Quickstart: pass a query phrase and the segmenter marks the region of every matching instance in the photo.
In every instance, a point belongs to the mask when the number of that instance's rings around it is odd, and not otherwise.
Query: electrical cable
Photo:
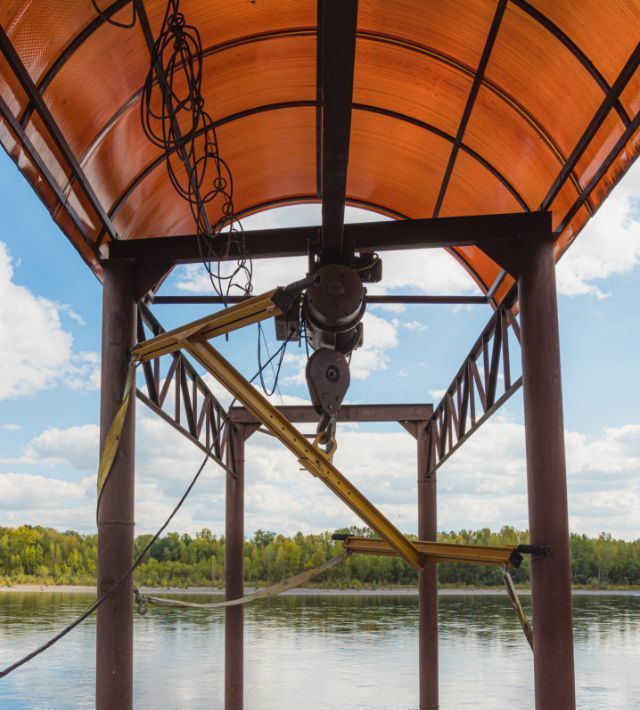
[[[257,356],[259,368],[258,373],[260,377],[260,383],[264,394],[268,397],[272,396],[279,387],[278,382],[287,346],[293,336],[291,331],[285,341],[273,357],[270,356],[262,324],[258,322],[258,335]],[[273,384],[270,390],[266,386],[263,374],[267,364],[271,364],[271,369],[273,373]],[[269,358],[263,367],[262,363],[261,342],[264,341]],[[274,368],[273,361],[280,353],[280,358],[277,365]]]
[[[214,291],[225,300],[235,289],[242,295],[252,295],[253,265],[247,253],[242,226],[236,216],[233,201],[233,179],[229,165],[220,155],[216,128],[209,112],[205,111],[205,100],[202,93],[203,77],[203,49],[200,33],[196,27],[188,24],[177,0],[169,0],[160,32],[153,46],[150,69],[143,88],[141,103],[141,119],[144,132],[148,140],[163,151],[169,179],[180,197],[188,202],[196,227],[197,245]],[[206,205],[219,202],[219,216],[215,224],[210,223]],[[213,241],[227,239],[222,249],[215,249]]]

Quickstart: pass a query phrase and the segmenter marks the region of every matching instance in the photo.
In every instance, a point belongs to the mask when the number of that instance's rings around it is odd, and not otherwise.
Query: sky
[[[6,155],[0,157],[0,526],[28,524],[94,532],[98,447],[101,287]],[[629,540],[640,538],[640,388],[637,365],[640,336],[640,162],[625,177],[558,265],[557,271],[571,531],[593,535],[605,532]],[[489,317],[489,306],[422,305],[402,307],[369,307],[364,320],[365,346],[353,354],[349,403],[437,403]],[[439,530],[511,526],[527,529],[526,479],[522,399],[519,392],[444,464],[438,472]],[[247,443],[246,484],[246,534],[263,528],[287,534],[330,530],[358,523],[354,515],[272,438],[257,433]],[[409,534],[417,529],[415,441],[397,425],[340,426],[335,464],[398,526]],[[136,441],[136,534],[153,532],[161,525],[200,464],[202,452],[138,402]],[[478,294],[477,287],[460,265],[443,250],[384,253],[384,282],[370,287],[372,293]],[[219,535],[224,529],[224,473],[211,462],[170,529],[192,533],[206,527]],[[294,343],[287,351],[274,404],[304,403],[308,398],[303,373],[305,352]],[[255,264],[255,293],[304,277],[305,259],[283,259]],[[246,376],[256,371],[257,329],[253,326],[215,344]],[[311,205],[276,209],[244,220],[248,229],[318,223],[319,207]],[[212,291],[201,265],[177,268],[162,287],[160,294],[206,294]],[[177,326],[207,313],[207,307],[155,305],[154,310],[165,327]],[[348,209],[348,221],[379,219],[361,210]],[[230,398],[208,377],[209,384],[224,404]],[[275,349],[271,324],[264,327]]]

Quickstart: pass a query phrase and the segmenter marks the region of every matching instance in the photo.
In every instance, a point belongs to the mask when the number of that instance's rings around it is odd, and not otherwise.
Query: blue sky
[[[0,525],[37,524],[88,531],[93,530],[97,441],[101,287],[4,153],[0,157],[0,457]],[[573,531],[595,534],[604,530],[628,539],[640,538],[640,424],[637,355],[640,343],[640,166],[633,168],[559,264],[558,280],[571,523]],[[365,321],[365,348],[354,354],[349,402],[436,402],[490,315],[489,307],[416,306],[393,310],[371,307]],[[526,499],[521,397],[517,395],[439,471],[440,529],[513,524],[526,528]],[[332,529],[353,522],[353,516],[273,442],[255,434],[248,446],[247,487],[247,533],[261,527],[286,532]],[[416,531],[415,454],[411,438],[396,427],[351,427],[340,430],[337,465],[403,529]],[[199,451],[139,405],[137,437],[137,533],[158,527],[199,462]],[[374,289],[388,293],[476,293],[476,286],[458,264],[443,251],[384,254],[385,281]],[[223,527],[223,478],[212,464],[173,528],[192,531],[206,526],[219,533]],[[257,292],[304,276],[304,259],[255,264]],[[276,403],[307,400],[301,373],[303,350],[289,348]],[[256,370],[256,329],[252,327],[218,346],[247,375]],[[245,220],[248,228],[318,222],[317,206],[285,208]],[[208,293],[207,280],[201,267],[181,267],[168,279],[161,293]],[[206,312],[205,308],[157,305],[154,310],[166,326],[186,322]],[[351,210],[349,219],[373,219],[373,215]]]

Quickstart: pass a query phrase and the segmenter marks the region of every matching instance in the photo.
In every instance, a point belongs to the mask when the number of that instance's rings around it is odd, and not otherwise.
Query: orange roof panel
[[[347,200],[398,217],[431,217],[441,195],[441,216],[529,210],[551,208],[559,258],[637,155],[640,102],[640,5],[634,0],[399,0],[359,0]],[[0,94],[13,126],[0,125],[0,140],[81,254],[99,274],[97,248],[106,233],[100,211],[110,214],[120,239],[194,232],[193,216],[168,179],[162,151],[145,139],[140,120],[140,94],[151,60],[140,21],[129,31],[110,26],[97,17],[90,2],[33,2],[29,0],[0,0],[0,23],[23,68],[12,67],[0,51]],[[203,94],[206,109],[216,122],[221,155],[232,166],[235,211],[242,214],[285,203],[317,200],[321,139],[317,57],[317,0],[229,0],[220,3],[180,0],[187,23],[198,28],[203,45]],[[500,269],[479,250],[465,247],[456,254],[484,289],[489,289]],[[157,35],[166,10],[166,0],[145,0],[152,34]],[[52,115],[52,129],[26,97],[32,81]],[[131,3],[105,0],[101,7],[118,8],[113,19],[131,19]],[[69,147],[69,156],[56,145],[55,132]],[[216,221],[221,206],[212,204],[209,216]],[[29,141],[38,155],[39,165],[29,156]],[[499,298],[511,284],[507,278],[498,291]],[[495,43],[488,41],[494,27]]]

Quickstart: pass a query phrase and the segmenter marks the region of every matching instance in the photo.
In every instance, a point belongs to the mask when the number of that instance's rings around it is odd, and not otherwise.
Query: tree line
[[[50,528],[26,525],[16,528],[0,528],[0,585],[27,584],[95,584],[97,559],[97,535],[82,535],[73,531],[59,532]],[[223,587],[225,538],[204,529],[194,535],[170,533],[156,541],[135,573],[136,584],[146,586],[200,586]],[[316,567],[341,552],[342,544],[331,539],[331,533],[285,535],[259,530],[244,543],[245,579],[248,585],[259,586],[274,583],[306,569]],[[604,533],[596,537],[571,534],[571,547],[573,584],[597,587],[640,585],[640,540],[628,542]],[[416,572],[400,558],[350,555],[347,561],[312,581],[317,587],[358,589],[417,584]],[[501,585],[501,573],[496,567],[443,563],[438,566],[441,585],[482,587]],[[443,542],[490,545],[518,544],[528,542],[528,533],[504,526],[498,533],[487,529],[441,533],[438,539]],[[517,583],[526,584],[529,578],[529,561],[526,555],[522,566],[512,573]],[[134,554],[138,554],[151,539],[151,535],[140,535],[135,539]],[[367,529],[351,528],[339,531],[368,535]]]

